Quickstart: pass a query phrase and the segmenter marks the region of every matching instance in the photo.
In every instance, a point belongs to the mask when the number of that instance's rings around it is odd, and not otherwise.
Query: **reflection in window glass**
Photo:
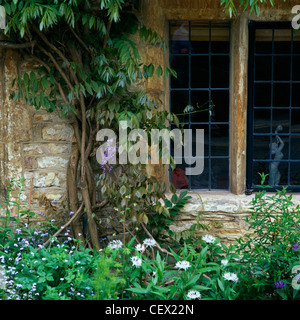
[[[290,24],[282,24],[282,28],[277,24],[275,28],[261,29],[259,23],[253,23],[250,28],[250,39],[253,39],[250,50],[251,54],[249,61],[250,69],[249,80],[249,107],[248,172],[248,188],[253,188],[261,182],[258,173],[268,174],[267,183],[274,189],[279,186],[300,187],[299,173],[300,171],[300,82],[299,70],[300,68],[300,34],[294,33]],[[266,23],[261,26],[265,27]]]

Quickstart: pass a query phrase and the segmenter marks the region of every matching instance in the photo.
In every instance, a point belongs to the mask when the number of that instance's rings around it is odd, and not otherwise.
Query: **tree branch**
[[[36,44],[36,40],[26,43],[19,44],[15,43],[13,43],[5,41],[0,41],[0,47],[4,48],[13,49],[22,49],[32,47]]]
[[[43,53],[49,57],[55,66],[56,68],[59,72],[66,83],[71,91],[74,89],[70,81],[59,65],[55,59],[52,54],[42,47],[43,46],[38,45],[38,47]]]

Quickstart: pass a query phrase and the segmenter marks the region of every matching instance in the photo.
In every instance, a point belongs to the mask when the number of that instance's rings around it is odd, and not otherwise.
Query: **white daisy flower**
[[[202,237],[202,240],[206,242],[207,243],[214,243],[216,239],[216,238],[210,235],[206,235]]]
[[[180,261],[182,262],[177,262],[175,266],[176,268],[185,270],[185,271],[192,266],[190,264],[188,261]]]
[[[226,274],[225,272],[223,276],[225,280],[236,282],[238,281],[238,277],[237,274],[228,272]]]
[[[131,259],[133,266],[137,267],[135,268],[140,268],[142,263],[142,259],[136,256],[132,257]]]
[[[143,244],[149,247],[155,247],[156,245],[156,241],[153,239],[152,239],[148,238],[150,239],[145,239],[143,242]]]
[[[201,299],[201,295],[200,292],[193,290],[192,290],[188,292],[187,296],[189,299],[193,299],[193,300],[197,299]]]

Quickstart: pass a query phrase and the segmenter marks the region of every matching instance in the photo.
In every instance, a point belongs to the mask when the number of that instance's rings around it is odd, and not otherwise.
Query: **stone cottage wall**
[[[37,111],[34,107],[29,107],[23,102],[15,102],[9,97],[13,89],[11,85],[18,72],[30,71],[34,66],[32,61],[24,59],[15,50],[2,50],[0,58],[0,99],[1,103],[0,116],[1,150],[0,156],[1,164],[1,186],[3,195],[11,177],[16,180],[20,177],[26,179],[24,185],[22,199],[25,204],[31,202],[31,209],[35,211],[43,211],[43,209],[39,204],[38,199],[43,195],[52,200],[61,201],[64,199],[66,191],[66,168],[68,163],[73,135],[73,130],[68,120],[60,118],[55,112],[51,114],[41,110]],[[28,199],[31,193],[31,200]]]

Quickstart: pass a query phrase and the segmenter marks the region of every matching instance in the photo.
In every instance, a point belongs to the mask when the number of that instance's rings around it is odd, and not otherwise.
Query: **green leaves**
[[[166,44],[164,40],[155,32],[150,29],[151,28],[147,28],[144,26],[143,25],[140,29],[140,38],[147,42],[148,44],[152,46],[156,46],[165,50],[166,50]]]

